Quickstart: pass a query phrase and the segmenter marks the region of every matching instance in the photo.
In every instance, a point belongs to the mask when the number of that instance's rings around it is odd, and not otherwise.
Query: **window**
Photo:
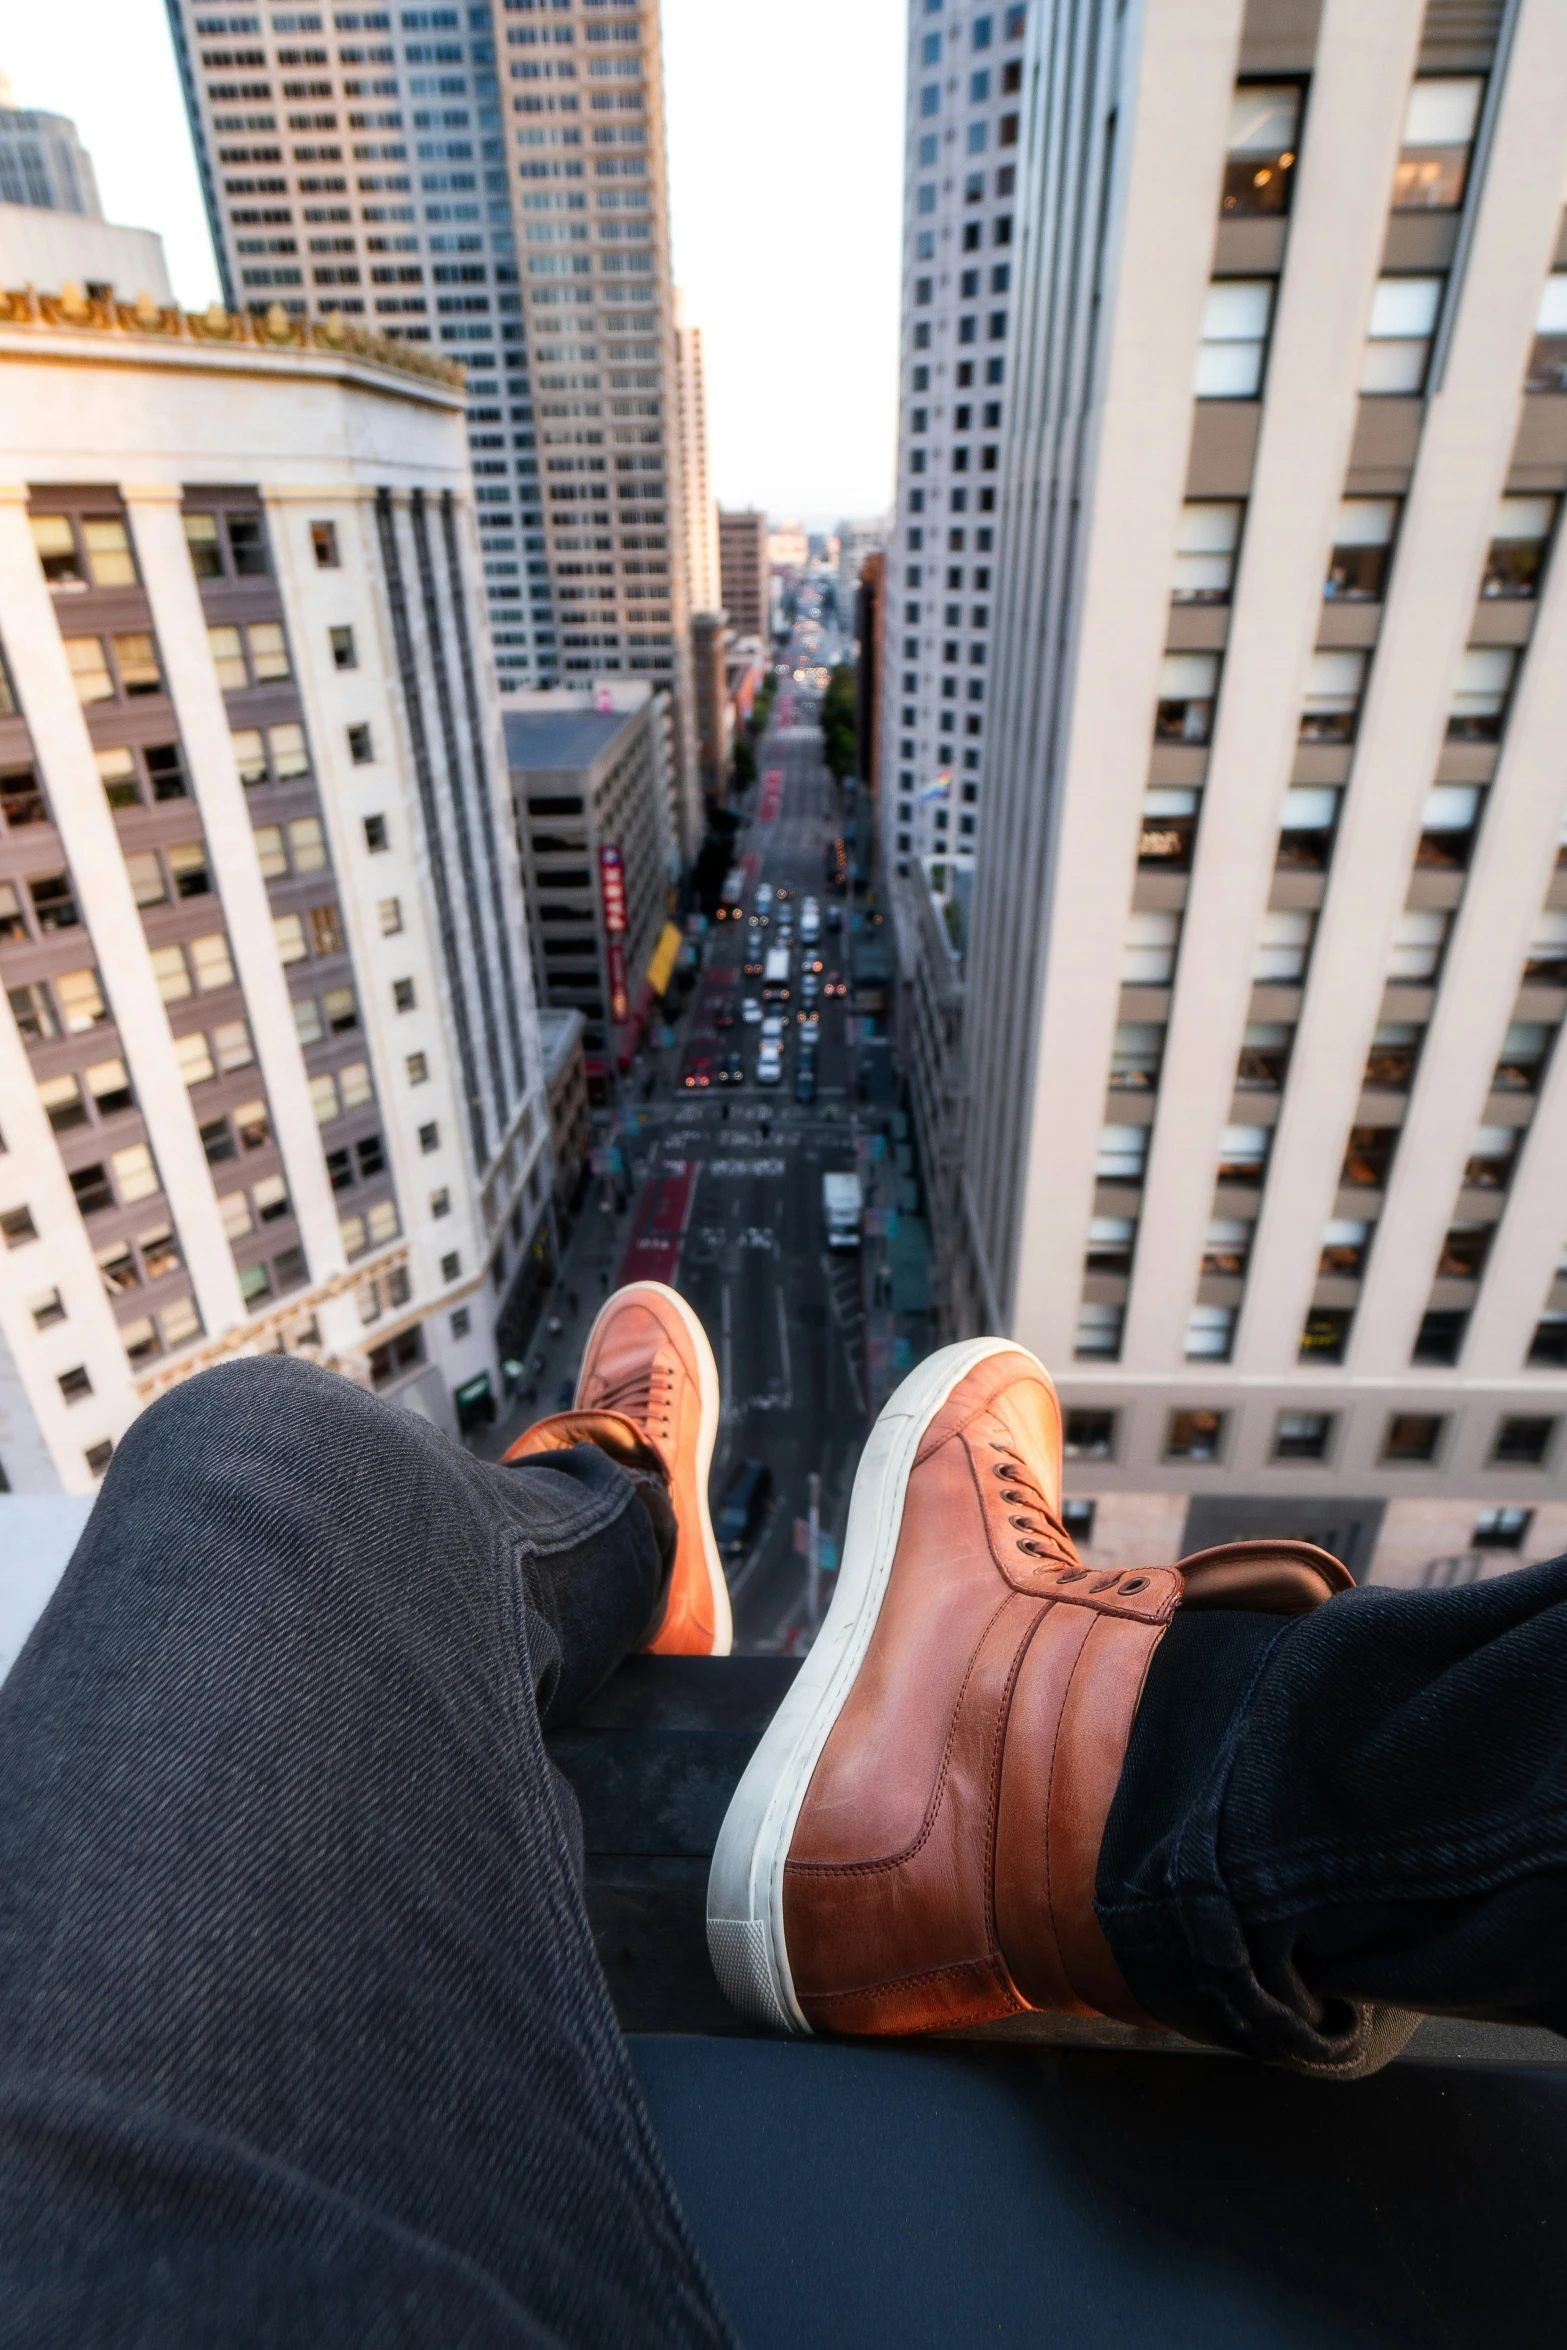
[[[1210,741],[1219,667],[1218,655],[1207,653],[1167,653],[1162,660],[1159,679],[1155,729],[1155,741],[1203,745]]]
[[[114,1447],[111,1440],[104,1439],[87,1448],[84,1454],[85,1464],[93,1475],[100,1476],[105,1472],[113,1456]]]
[[[1481,586],[1481,598],[1533,599],[1537,596],[1559,503],[1555,496],[1503,496],[1499,501]]]
[[[36,514],[30,517],[30,531],[46,582],[52,588],[82,589],[86,583],[70,518],[64,515]]]
[[[1341,1176],[1341,1183],[1344,1187],[1381,1189],[1385,1184],[1396,1148],[1400,1129],[1396,1127],[1357,1126],[1351,1129]]]
[[[1412,1083],[1424,1032],[1420,1025],[1391,1021],[1376,1026],[1363,1078],[1364,1087],[1406,1092]]]
[[[202,1124],[198,1130],[208,1165],[215,1165],[235,1158],[237,1154],[234,1138],[227,1117],[220,1117]]]
[[[247,632],[251,664],[257,684],[287,680],[291,673],[282,623],[252,623]]]
[[[457,1280],[460,1276],[460,1253],[450,1252],[441,1258],[441,1278],[448,1282]]]
[[[1189,1311],[1184,1347],[1185,1359],[1229,1360],[1237,1316],[1235,1307],[1198,1304]]]
[[[195,574],[198,579],[223,577],[223,564],[218,535],[217,516],[208,513],[194,514],[184,515],[184,531]]]
[[[419,1052],[407,1056],[405,1065],[408,1082],[413,1087],[427,1082],[429,1074],[426,1054]]]
[[[1440,1416],[1416,1414],[1397,1414],[1390,1417],[1384,1436],[1381,1458],[1388,1465],[1419,1465],[1434,1462],[1437,1457],[1446,1421]]]
[[[1331,787],[1292,786],[1286,791],[1281,812],[1281,827],[1276,854],[1277,867],[1287,870],[1324,871],[1330,863],[1337,821],[1343,795],[1341,790]]]
[[[1096,1165],[1096,1180],[1099,1184],[1118,1185],[1140,1185],[1145,1170],[1150,1130],[1142,1125],[1106,1125],[1101,1130]]]
[[[1406,108],[1401,151],[1396,169],[1392,205],[1393,211],[1458,209],[1463,199],[1484,84],[1480,77],[1432,76],[1415,79]]]
[[[1523,1548],[1527,1540],[1534,1513],[1528,1508],[1499,1506],[1483,1510],[1476,1521],[1472,1538],[1473,1547],[1480,1550],[1499,1549],[1516,1551]]]
[[[1205,306],[1194,388],[1197,398],[1255,398],[1259,396],[1275,283],[1272,279],[1219,279],[1211,284]]]
[[[191,1088],[212,1078],[216,1072],[208,1040],[204,1034],[198,1031],[174,1039],[175,1058],[187,1088]]]
[[[389,840],[386,819],[381,815],[373,815],[364,819],[364,834],[367,851],[377,853],[388,850]]]
[[[1134,912],[1129,916],[1121,963],[1122,985],[1167,987],[1172,983],[1180,933],[1180,916],[1172,913]]]
[[[1148,1092],[1156,1088],[1166,1031],[1163,1026],[1149,1023],[1121,1023],[1115,1030],[1109,1082],[1111,1089]]]
[[[379,1390],[404,1373],[417,1367],[425,1361],[425,1347],[422,1327],[416,1326],[375,1348],[368,1354],[373,1388]]]
[[[39,1237],[30,1209],[24,1206],[0,1212],[0,1236],[9,1250],[23,1246]]]
[[[394,1009],[400,1013],[409,1011],[415,1008],[416,998],[415,984],[412,978],[402,978],[393,982]]]
[[[291,914],[275,918],[273,924],[275,944],[281,961],[286,966],[306,958],[308,951],[305,940],[303,922],[299,916]]]
[[[1164,1459],[1208,1463],[1218,1460],[1224,1429],[1225,1416],[1220,1412],[1199,1409],[1173,1412],[1169,1418],[1164,1449]]]
[[[335,904],[329,902],[309,909],[307,917],[312,952],[319,957],[330,957],[344,952],[339,911]]]
[[[341,566],[335,522],[327,521],[317,521],[310,524],[310,539],[315,561],[319,568],[336,568]]]
[[[1567,985],[1567,911],[1547,909],[1537,917],[1524,966],[1525,980],[1555,985]]]
[[[1415,395],[1423,391],[1431,345],[1445,283],[1443,276],[1388,275],[1379,279],[1374,291],[1359,385],[1361,393],[1371,395]]]
[[[1296,1460],[1321,1461],[1327,1458],[1334,1423],[1332,1415],[1306,1412],[1280,1412],[1275,1425],[1273,1459],[1283,1461]]]
[[[1064,1447],[1065,1457],[1074,1460],[1107,1460],[1113,1458],[1115,1431],[1115,1415],[1112,1411],[1069,1409],[1065,1416]]]
[[[1567,1312],[1546,1312],[1536,1326],[1527,1361],[1531,1367],[1567,1368]]]
[[[1215,1175],[1217,1182],[1253,1186],[1262,1184],[1273,1129],[1267,1127],[1231,1125],[1222,1129]]]
[[[322,998],[322,1007],[327,1028],[335,1035],[354,1031],[359,1025],[356,997],[352,988],[345,986],[328,990]]]
[[[1567,270],[1557,270],[1547,276],[1536,318],[1536,329],[1525,381],[1525,390],[1533,392],[1567,392]]]
[[[353,628],[349,626],[330,628],[329,639],[335,668],[341,671],[352,670],[358,667]]]
[[[102,640],[96,637],[69,637],[63,640],[78,700],[85,706],[114,698],[115,690]]]
[[[1302,742],[1344,743],[1354,740],[1368,659],[1364,650],[1318,650],[1311,655],[1299,731]]]
[[[209,627],[208,634],[209,647],[220,687],[226,692],[245,689],[249,684],[249,675],[245,661],[241,631],[234,626]]]
[[[1461,657],[1458,676],[1447,723],[1447,740],[1494,743],[1500,739],[1509,695],[1518,658],[1515,648],[1502,646],[1470,646]]]
[[[1074,1355],[1076,1359],[1114,1359],[1119,1356],[1124,1320],[1124,1309],[1119,1305],[1086,1303],[1080,1306],[1074,1337]]]
[[[8,831],[50,821],[48,811],[35,770],[24,768],[0,776],[0,813]]]
[[[1252,977],[1255,984],[1298,986],[1303,982],[1317,918],[1311,912],[1269,911],[1263,917],[1261,933],[1254,957]]]
[[[141,908],[166,902],[167,892],[162,867],[158,857],[151,851],[128,856],[124,863],[135,903]]]
[[[1138,853],[1139,867],[1168,871],[1189,871],[1193,850],[1200,794],[1194,789],[1160,788],[1145,793]]]
[[[1491,1091],[1537,1091],[1556,1030],[1548,1026],[1535,1023],[1513,1023],[1506,1030],[1499,1059],[1491,1080]]]
[[[382,936],[398,935],[403,929],[402,913],[399,898],[393,897],[379,902],[377,910]]]
[[[327,860],[320,819],[314,817],[293,820],[287,827],[290,857],[295,874],[306,875],[325,868]]]
[[[1463,1177],[1465,1187],[1486,1190],[1502,1190],[1507,1185],[1522,1136],[1518,1128],[1499,1126],[1483,1126],[1477,1129]]]
[[[59,1134],[89,1122],[78,1079],[73,1075],[65,1075],[41,1082],[38,1088],[38,1095],[52,1129]]]
[[[1325,598],[1344,601],[1380,601],[1384,594],[1401,501],[1395,498],[1353,498],[1341,500],[1324,591]]]
[[[129,1205],[143,1198],[155,1195],[161,1188],[160,1179],[149,1148],[144,1144],[136,1144],[113,1153],[110,1162],[118,1195],[122,1204]]]
[[[1221,211],[1227,216],[1280,214],[1288,211],[1303,92],[1294,84],[1241,85],[1233,97]]]
[[[188,953],[194,969],[197,988],[203,992],[212,992],[234,985],[234,974],[226,935],[217,933],[189,942]]]
[[[1554,1419],[1536,1417],[1507,1418],[1499,1423],[1492,1446],[1490,1466],[1544,1466],[1559,1422]]]
[[[367,1063],[360,1062],[346,1065],[337,1073],[344,1112],[371,1102],[374,1097]]]
[[[1469,1317],[1466,1311],[1438,1310],[1427,1312],[1422,1318],[1412,1350],[1412,1363],[1452,1368],[1458,1361]]]
[[[1240,501],[1201,500],[1184,503],[1179,521],[1172,602],[1179,604],[1226,604],[1230,601],[1243,507]]]
[[[16,888],[10,882],[0,882],[0,943],[28,936],[27,927]]]
[[[35,1326],[41,1330],[67,1319],[67,1312],[58,1287],[30,1299],[28,1304]]]
[[[1480,1278],[1495,1226],[1488,1222],[1464,1222],[1453,1225],[1446,1234],[1438,1258],[1436,1273],[1437,1278],[1476,1280]]]
[[[58,1386],[66,1404],[73,1404],[93,1394],[92,1383],[87,1369],[81,1365],[58,1375]]]
[[[1481,789],[1473,786],[1435,786],[1428,795],[1422,815],[1422,831],[1416,852],[1416,866],[1458,871],[1468,867],[1485,795]]]
[[[28,883],[36,923],[40,932],[48,933],[78,927],[80,918],[70,883],[65,874],[43,876]]]
[[[1318,1267],[1319,1277],[1357,1279],[1362,1275],[1374,1227],[1370,1222],[1348,1219],[1332,1219],[1325,1225]]]
[[[1388,964],[1388,980],[1410,984],[1433,984],[1439,969],[1451,920],[1450,914],[1444,911],[1407,908],[1398,918]]]
[[[86,1072],[87,1086],[101,1119],[116,1116],[134,1107],[134,1096],[124,1063],[117,1059],[89,1066]]]
[[[355,764],[372,764],[374,757],[371,729],[367,723],[348,726],[347,737],[351,761]]]
[[[1136,1225],[1133,1219],[1096,1217],[1089,1221],[1084,1267],[1088,1272],[1121,1275],[1130,1273]]]
[[[1254,1231],[1253,1223],[1242,1219],[1216,1218],[1209,1221],[1200,1263],[1201,1274],[1205,1277],[1238,1278],[1245,1274]]]
[[[176,896],[183,900],[211,893],[211,884],[204,849],[200,843],[174,844],[166,852],[169,870],[174,881]]]
[[[433,1219],[440,1219],[451,1212],[450,1196],[448,1190],[442,1189],[430,1194],[430,1213]]]

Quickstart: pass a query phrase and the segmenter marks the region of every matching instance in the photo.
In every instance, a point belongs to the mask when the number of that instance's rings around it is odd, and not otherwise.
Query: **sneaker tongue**
[[[508,1462],[592,1443],[623,1467],[654,1474],[667,1488],[669,1474],[661,1452],[634,1419],[619,1410],[589,1409],[558,1413],[534,1425],[505,1456]]]

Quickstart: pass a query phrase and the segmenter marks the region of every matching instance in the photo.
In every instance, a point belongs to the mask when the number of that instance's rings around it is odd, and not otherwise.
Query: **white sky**
[[[663,0],[675,270],[705,341],[713,486],[722,504],[763,504],[777,520],[797,516],[815,527],[880,513],[891,501],[896,415],[904,0]],[[177,294],[195,308],[219,292],[162,0],[37,0],[6,9],[0,56],[19,102],[72,116],[93,156],[107,216],[162,233]]]

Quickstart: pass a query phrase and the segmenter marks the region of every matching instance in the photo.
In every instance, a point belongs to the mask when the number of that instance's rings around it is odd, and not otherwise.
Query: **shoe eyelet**
[[[1120,1584],[1120,1590],[1125,1595],[1131,1595],[1146,1590],[1149,1586],[1149,1578],[1145,1576],[1135,1576]]]
[[[1065,1570],[1057,1577],[1058,1582],[1065,1584],[1076,1583],[1087,1579],[1088,1569],[1079,1567]]]
[[[1008,1522],[1011,1527],[1032,1535],[1041,1534],[1044,1530],[1029,1519],[1015,1515],[1010,1515]]]
[[[1030,1539],[1021,1539],[1016,1546],[1019,1550],[1033,1557],[1042,1558],[1051,1557],[1055,1554],[1037,1541]]]
[[[1005,1482],[1015,1481],[1023,1474],[1020,1468],[1015,1462],[1005,1461],[993,1465],[993,1475]]]

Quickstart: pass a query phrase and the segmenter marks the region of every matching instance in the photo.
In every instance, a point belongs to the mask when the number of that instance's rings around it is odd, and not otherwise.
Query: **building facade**
[[[700,828],[689,711],[686,544],[657,0],[570,0],[546,10],[495,5],[213,14],[198,0],[168,0],[197,155],[230,307],[345,317],[462,360],[468,371],[470,443],[497,672],[504,690],[617,671],[653,676],[674,694],[684,823]]]
[[[0,319],[0,375],[14,429],[0,494],[0,964],[7,1001],[0,1011],[0,1327],[10,1366],[5,1475],[40,1489],[89,1490],[130,1419],[170,1382],[234,1353],[287,1349],[327,1362],[448,1428],[495,1372],[494,1323],[548,1191],[548,1139],[522,896],[506,807],[498,715],[473,588],[475,521],[455,372],[411,354],[398,366],[297,325],[258,340],[241,319],[13,296]]]
[[[695,720],[699,779],[706,808],[727,804],[735,719],[735,712],[729,684],[729,635],[726,615],[722,611],[693,614],[692,627]]]
[[[571,1208],[588,1159],[591,1143],[590,1110],[583,1043],[584,1021],[579,1010],[543,1008],[537,1013],[548,1102],[555,1199],[558,1212]]]
[[[721,602],[737,637],[755,637],[765,645],[770,639],[770,577],[767,518],[761,510],[719,510],[717,519],[719,539]]]
[[[722,605],[716,504],[711,494],[702,329],[687,318],[684,296],[675,289],[677,387],[685,496],[686,555],[689,605],[693,613],[712,612]]]
[[[569,697],[554,693],[509,697],[504,716],[506,750],[528,897],[540,1001],[552,1008],[581,1012],[588,1077],[602,1087],[614,1068],[627,1069],[648,1017],[648,971],[667,918],[669,858],[661,753],[662,698],[645,686]]]
[[[1560,745],[1567,680],[1567,568],[1554,548],[1567,478],[1567,17],[1549,1],[1162,0],[1115,24],[1085,0],[1034,14],[1023,73],[1015,383],[998,475],[997,628],[964,1016],[965,1129],[956,1325],[1009,1329],[1057,1368],[1069,1411],[1070,1488],[1093,1513],[1093,1555],[1156,1555],[1235,1533],[1309,1533],[1379,1579],[1455,1581],[1567,1544],[1567,1212],[1559,1173],[1567,1115],[1567,873]]]
[[[0,73],[0,204],[59,211],[102,222],[103,214],[90,155],[81,144],[75,124],[65,117],[17,106],[8,78]]]
[[[889,865],[911,854],[971,855],[977,833],[992,647],[999,468],[1011,407],[1008,367],[1013,341],[1017,168],[1026,9],[1023,5],[952,6],[941,12],[909,0],[904,199],[904,269],[897,500],[888,549],[883,696],[883,851]]]

